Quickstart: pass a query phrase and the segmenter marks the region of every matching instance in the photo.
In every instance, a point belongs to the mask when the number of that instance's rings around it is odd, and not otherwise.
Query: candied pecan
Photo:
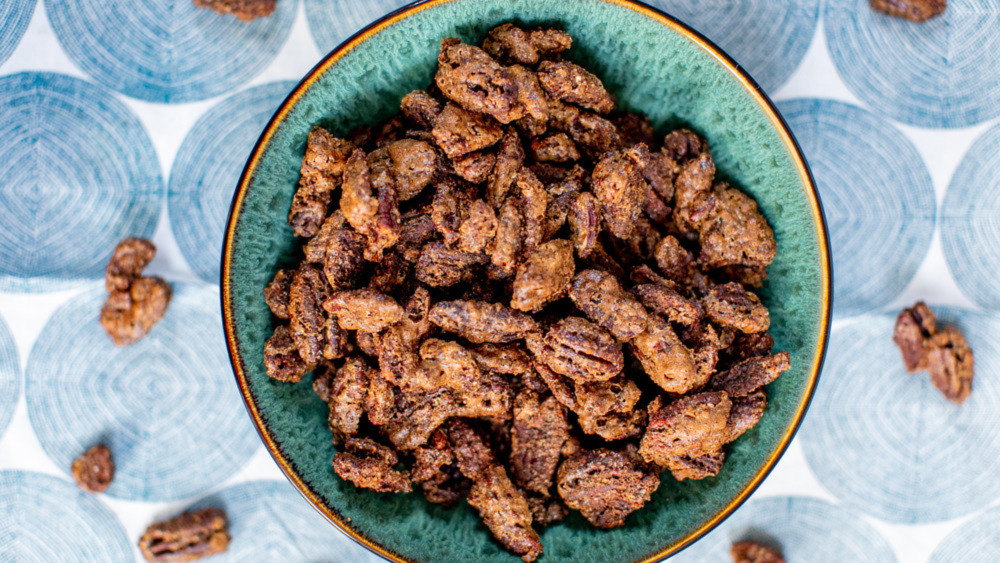
[[[345,227],[347,224],[343,214],[338,208],[334,212],[327,216],[318,232],[307,241],[303,248],[306,261],[321,264],[325,261],[327,251],[327,247],[330,241],[331,234],[334,230]]]
[[[569,288],[575,267],[572,242],[562,239],[556,239],[537,246],[518,267],[513,286],[512,307],[525,312],[537,312],[549,303],[565,295]]]
[[[411,265],[406,261],[398,248],[387,251],[383,256],[382,260],[375,265],[369,280],[369,287],[383,293],[389,294],[393,293],[404,285],[408,279],[411,272]]]
[[[294,195],[288,218],[288,222],[299,236],[311,237],[317,233],[326,216],[333,192],[340,184],[345,172],[347,163],[355,146],[348,141],[337,138],[321,127],[314,127],[308,137],[306,153],[302,163],[300,184]]]
[[[621,149],[622,143],[619,134],[611,122],[595,114],[588,112],[581,112],[577,118],[573,121],[569,129],[569,133],[583,154],[592,160],[597,161],[605,155]]]
[[[575,145],[566,133],[560,132],[548,136],[535,138],[531,143],[531,149],[536,161],[547,162],[566,162],[580,160],[580,154]]]
[[[523,106],[526,115],[516,122],[521,124],[528,120],[533,122],[532,128],[541,134],[548,121],[548,100],[536,73],[519,65],[512,65],[508,69],[511,79],[517,87],[518,91],[517,101]]]
[[[635,285],[632,290],[639,298],[645,307],[655,312],[665,316],[672,322],[688,326],[694,325],[702,318],[703,312],[700,304],[696,301],[685,298],[666,284],[657,283]]]
[[[416,350],[416,342],[407,336],[405,329],[402,322],[391,326],[381,338],[377,351],[377,357],[382,376],[393,384],[402,385],[404,381],[412,378],[419,362]]]
[[[331,389],[337,368],[330,362],[323,362],[316,367],[313,373],[313,378],[312,389],[321,400],[325,403],[329,403]]]
[[[396,191],[399,201],[406,201],[411,199],[421,192],[431,181],[437,165],[437,153],[431,145],[424,141],[412,139],[402,139],[389,144],[386,148],[391,159],[391,165],[390,169],[394,178]]]
[[[295,273],[289,293],[289,303],[288,307],[290,320],[289,331],[302,359],[309,365],[315,365],[320,359],[327,344],[326,331],[327,316],[324,312],[323,305],[329,293],[329,286],[320,271],[312,264],[305,264]]]
[[[591,182],[594,195],[601,204],[603,218],[609,231],[618,238],[626,239],[632,234],[637,219],[645,204],[645,200],[649,186],[643,178],[637,160],[640,152],[633,148],[607,155],[594,166]]]
[[[155,324],[164,316],[171,297],[171,286],[159,277],[137,277],[131,284],[129,290],[111,292],[100,313],[100,322],[117,347],[129,345],[145,337]]]
[[[276,317],[287,320],[289,317],[288,309],[289,297],[289,293],[295,271],[291,270],[280,269],[275,275],[271,282],[265,287],[264,292],[265,300],[269,308]]]
[[[714,322],[723,327],[730,327],[746,333],[754,333],[766,331],[769,327],[769,314],[767,309],[762,305],[758,296],[751,292],[747,292],[739,283],[732,282],[721,285],[715,286],[701,301],[707,316]]]
[[[423,90],[415,90],[405,95],[401,100],[401,109],[403,114],[410,120],[418,126],[424,129],[431,129],[436,121],[442,110],[442,103]]]
[[[430,321],[448,332],[452,332],[473,343],[507,343],[522,338],[529,332],[538,331],[538,325],[530,316],[500,304],[481,301],[447,301],[435,304],[431,309],[429,315]]]
[[[328,404],[330,409],[328,422],[336,443],[342,442],[344,438],[356,434],[364,411],[365,401],[369,385],[368,367],[364,360],[356,356],[348,359],[337,371],[332,382]]]
[[[123,240],[116,246],[107,266],[105,279],[107,292],[128,291],[135,279],[141,276],[143,270],[155,256],[156,248],[152,243],[145,239],[129,237]]]
[[[531,170],[523,167],[516,176],[516,181],[524,223],[524,252],[530,252],[543,241],[548,206],[551,199],[544,187]]]
[[[727,371],[716,374],[710,383],[711,388],[723,390],[732,397],[744,397],[761,387],[770,383],[790,367],[789,353],[783,351],[770,356],[751,358],[738,363]]]
[[[338,476],[358,487],[383,492],[397,493],[411,491],[411,484],[407,472],[399,472],[392,467],[398,463],[397,455],[391,449],[368,438],[348,438],[346,442],[347,451],[336,452],[333,461],[333,467]]]
[[[597,415],[584,411],[583,414],[578,414],[578,421],[583,432],[587,434],[595,434],[608,441],[622,440],[640,434],[646,422],[646,413],[640,409],[629,412],[613,412],[601,415]]]
[[[538,535],[531,527],[532,514],[524,495],[520,493],[510,480],[502,466],[494,464],[488,467],[481,478],[474,481],[468,495],[469,505],[476,509],[485,524],[504,547],[522,556],[523,561],[533,562],[542,552],[543,548]]]
[[[568,102],[602,113],[607,113],[614,109],[615,101],[598,78],[594,75],[578,65],[567,61],[556,62],[548,61],[542,61],[538,68],[538,75],[542,86],[549,95],[557,99]]]
[[[488,147],[499,141],[502,136],[502,130],[499,124],[487,115],[470,112],[453,103],[447,103],[431,132],[436,143],[448,157],[453,159],[468,153]]]
[[[71,468],[71,473],[78,487],[86,491],[96,493],[104,492],[113,480],[115,468],[109,448],[104,443],[91,447],[73,461]]]
[[[679,163],[684,163],[700,155],[707,148],[703,140],[695,133],[686,129],[680,129],[671,132],[665,137],[663,145],[663,152],[672,160]]]
[[[767,404],[766,396],[763,390],[758,390],[744,397],[731,398],[732,406],[727,421],[727,433],[726,442],[731,442],[755,426],[762,416]]]
[[[643,306],[624,290],[616,278],[606,272],[598,270],[584,270],[575,275],[569,295],[574,304],[596,324],[606,329],[619,340],[627,341],[645,331],[648,315]]]
[[[687,283],[692,274],[695,267],[693,254],[684,248],[678,239],[671,235],[667,235],[661,239],[654,251],[654,257],[660,270],[668,278],[679,283]]]
[[[721,469],[725,460],[725,452],[720,449],[715,452],[694,457],[686,456],[679,456],[670,459],[668,467],[673,477],[678,481],[682,481],[687,479],[698,480],[716,476]]]
[[[387,424],[391,418],[393,409],[396,401],[396,390],[390,382],[381,376],[379,372],[375,371],[370,373],[369,386],[365,398],[365,409],[369,419],[373,424],[381,426]]]
[[[330,233],[323,263],[323,272],[329,285],[336,290],[345,289],[355,287],[364,267],[364,260],[363,256],[365,245],[364,237],[352,229],[346,227],[335,229]]]
[[[471,349],[476,361],[482,369],[496,373],[512,375],[529,373],[532,369],[530,357],[524,349],[517,345],[513,344],[502,345],[487,343]]]
[[[785,560],[779,550],[753,541],[742,541],[733,544],[730,550],[730,554],[733,559],[733,563],[785,563]]]
[[[402,224],[400,240],[400,244],[406,244],[420,246],[433,239],[436,233],[436,227],[428,208],[421,208],[408,212],[402,216]]]
[[[401,233],[401,217],[394,182],[390,181],[373,182],[377,187],[377,208],[376,213],[366,232],[366,246],[363,253],[366,260],[375,262],[381,260],[384,251],[397,243]]]
[[[379,201],[373,196],[369,165],[363,150],[357,148],[349,157],[345,168],[340,201],[340,209],[343,213],[346,220],[354,229],[363,234],[368,234],[378,212]]]
[[[767,278],[767,271],[766,266],[749,266],[732,265],[723,267],[717,270],[724,279],[728,279],[749,287],[761,288]]]
[[[894,330],[893,339],[899,348],[908,372],[914,372],[927,369],[928,365],[927,355],[931,338],[937,332],[937,328],[934,312],[922,301],[916,303],[912,308],[904,309],[898,316]]]
[[[194,0],[194,4],[199,7],[210,9],[221,15],[232,15],[243,22],[249,22],[257,18],[268,16],[273,13],[276,7],[277,0]]]
[[[632,339],[633,352],[642,364],[643,368],[650,379],[667,392],[676,393],[685,393],[707,383],[707,375],[702,374],[696,369],[695,360],[690,349],[682,343],[668,323],[659,317],[651,316],[648,323],[648,330]]]
[[[724,184],[715,187],[714,193],[717,203],[708,210],[705,218],[698,222],[699,239],[701,246],[700,260],[711,268],[732,265],[757,266],[766,266],[772,262],[776,254],[776,245],[772,229],[758,209],[756,202],[746,194]]]
[[[473,268],[483,262],[484,258],[479,254],[450,249],[444,244],[440,242],[433,242],[424,246],[415,267],[415,277],[421,282],[432,287],[450,287],[472,278],[475,273]]]
[[[446,506],[450,506],[466,494],[471,484],[469,480],[462,475],[455,464],[455,458],[450,444],[442,430],[436,430],[430,438],[427,445],[414,449],[414,462],[411,473],[411,479],[420,485],[428,501]]]
[[[870,0],[871,9],[884,14],[918,23],[922,23],[939,15],[944,12],[947,6],[947,0]]]
[[[403,317],[404,310],[393,298],[370,288],[363,289],[339,291],[332,294],[322,305],[325,310],[336,317],[341,328],[375,333],[380,332]]]
[[[551,58],[556,57],[570,48],[572,41],[570,35],[560,30],[550,29],[543,29],[526,31],[508,22],[492,29],[483,42],[483,49],[491,55],[498,59],[531,65],[537,64],[542,57]]]
[[[562,447],[569,436],[569,427],[562,405],[553,397],[542,400],[534,391],[524,390],[515,397],[513,413],[513,425],[511,433],[511,454],[510,459],[512,474],[520,486],[536,493],[547,494],[553,483],[553,479],[560,459]]]
[[[751,358],[765,356],[770,356],[774,343],[773,337],[766,332],[762,332],[752,334],[738,333],[732,343],[725,351],[726,356],[734,363]]]
[[[597,243],[597,239],[601,228],[601,220],[600,207],[594,195],[588,192],[583,192],[576,196],[568,211],[567,220],[570,226],[572,240],[577,253],[582,259],[589,256]]]
[[[147,527],[138,544],[139,549],[146,560],[151,562],[166,561],[182,562],[196,560],[226,551],[230,540],[227,527],[227,519],[224,511],[213,506],[199,510],[185,512],[169,520],[157,522]]]
[[[442,41],[440,53],[438,57],[439,66],[435,76],[435,83],[444,95],[467,110],[488,115],[505,124],[524,116],[524,107],[517,101],[518,91],[517,84],[513,81],[507,68],[499,64],[488,54],[478,47],[461,43],[459,39],[450,38]]]
[[[644,207],[644,211],[647,217],[654,223],[662,227],[669,229],[672,224],[672,210],[651,187],[647,192],[646,203]]]
[[[559,468],[557,478],[559,494],[569,507],[578,510],[592,524],[600,528],[611,528],[623,525],[626,517],[649,501],[653,492],[658,488],[660,480],[657,476],[643,469],[634,459],[622,452],[603,448],[590,451],[580,451],[563,462]]]
[[[732,406],[732,402],[725,392],[704,392],[698,394],[683,396],[660,408],[656,408],[656,403],[650,405],[649,423],[640,443],[639,454],[645,461],[664,467],[670,467],[672,458],[683,457],[695,458],[717,452],[729,437],[727,422]]]
[[[522,168],[525,157],[520,139],[514,130],[508,129],[503,135],[497,153],[496,163],[490,175],[486,190],[487,201],[495,208],[499,208],[504,201],[513,184],[518,171]]]
[[[496,162],[496,156],[493,152],[475,151],[453,159],[452,164],[456,175],[469,182],[475,184],[480,184],[486,182],[490,175]]]
[[[267,375],[276,380],[286,382],[297,382],[314,367],[308,364],[302,359],[292,338],[287,325],[279,325],[265,344],[264,358]]]
[[[930,373],[931,382],[942,392],[946,398],[958,404],[963,403],[970,395],[974,369],[973,354],[961,332],[956,328],[949,326],[944,326],[936,333],[931,340],[929,349],[927,353],[927,368]]]
[[[468,196],[463,192],[458,190],[454,182],[449,181],[438,186],[433,198],[430,214],[437,230],[443,237],[446,244],[454,244],[460,236],[459,229],[463,220],[468,213],[470,204]]]
[[[620,346],[608,332],[596,325],[580,317],[567,317],[554,324],[544,337],[530,334],[526,342],[535,357],[556,373],[567,376],[579,383],[608,380],[621,372],[624,366],[624,357]]]
[[[483,252],[495,237],[497,229],[497,218],[495,212],[485,201],[478,199],[469,204],[467,216],[462,222],[458,229],[459,241],[458,245],[459,249],[466,252],[475,253]]]
[[[521,211],[514,198],[509,198],[500,209],[495,239],[488,249],[490,256],[490,261],[488,273],[490,279],[504,279],[514,275],[523,247],[524,236],[523,217]]]
[[[648,147],[653,147],[655,143],[655,137],[651,121],[647,116],[630,112],[626,112],[612,119],[624,142],[629,145],[634,145],[642,143]]]

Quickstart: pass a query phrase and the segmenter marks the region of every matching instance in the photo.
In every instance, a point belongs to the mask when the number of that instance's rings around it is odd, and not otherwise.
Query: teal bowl
[[[569,57],[599,74],[624,107],[647,114],[660,134],[682,123],[706,136],[721,174],[753,195],[774,229],[779,251],[761,296],[770,309],[776,348],[789,351],[793,368],[768,387],[769,405],[761,422],[732,445],[724,468],[716,478],[678,483],[667,474],[651,502],[629,517],[624,528],[598,531],[577,515],[543,531],[544,561],[653,561],[676,553],[717,525],[747,499],[780,458],[802,420],[815,387],[825,351],[831,310],[831,276],[827,235],[819,199],[803,155],[775,107],[736,63],[701,35],[661,12],[629,0],[427,0],[394,12],[355,35],[324,58],[291,93],[268,124],[251,155],[234,198],[225,236],[221,282],[225,332],[236,378],[251,417],[267,447],[290,480],[331,523],[373,551],[394,561],[517,561],[498,545],[467,504],[449,510],[426,502],[419,494],[385,495],[359,490],[335,476],[330,463],[335,453],[325,424],[326,408],[306,382],[294,385],[273,382],[266,376],[262,360],[263,346],[275,327],[261,291],[279,267],[295,263],[298,242],[285,222],[310,128],[319,123],[342,135],[361,123],[376,123],[396,112],[402,95],[431,83],[441,39],[452,36],[477,43],[493,25],[512,20],[528,25],[557,24],[575,38]]]

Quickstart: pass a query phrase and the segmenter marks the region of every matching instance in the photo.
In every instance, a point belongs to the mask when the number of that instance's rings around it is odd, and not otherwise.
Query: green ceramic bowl
[[[816,384],[826,344],[831,302],[831,279],[827,238],[818,196],[800,150],[770,101],[731,59],[697,33],[658,11],[626,0],[431,0],[402,9],[372,25],[330,53],[294,90],[265,129],[250,158],[234,198],[226,234],[221,281],[225,330],[237,381],[252,418],[270,452],[303,495],[336,526],[372,550],[391,560],[430,561],[516,561],[495,542],[467,504],[449,510],[427,503],[420,494],[381,495],[344,483],[332,472],[333,447],[325,424],[326,408],[305,381],[294,386],[268,380],[262,362],[262,349],[275,324],[260,292],[279,267],[295,264],[298,244],[286,220],[309,130],[319,123],[342,135],[361,123],[375,123],[396,112],[402,95],[431,83],[441,39],[451,36],[478,43],[489,28],[511,19],[526,24],[556,24],[575,38],[569,57],[599,74],[623,106],[649,115],[660,134],[681,123],[694,128],[708,139],[720,173],[753,195],[774,228],[779,250],[762,297],[770,310],[776,347],[791,353],[792,369],[768,387],[769,405],[761,423],[734,443],[719,477],[677,484],[667,473],[651,502],[629,517],[624,528],[598,531],[577,515],[543,531],[544,561],[653,561],[675,553],[717,525],[752,493],[783,453],[803,417]]]

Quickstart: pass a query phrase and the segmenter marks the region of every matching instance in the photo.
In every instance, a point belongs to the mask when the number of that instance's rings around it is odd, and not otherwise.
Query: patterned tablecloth
[[[122,561],[140,559],[135,543],[147,523],[193,504],[221,503],[231,516],[232,548],[216,561],[357,561],[377,559],[328,525],[285,481],[254,433],[236,390],[224,347],[218,304],[218,261],[224,220],[238,176],[256,136],[291,87],[326,52],[366,23],[403,3],[398,0],[279,0],[276,14],[247,25],[192,6],[188,0],[3,0],[0,11],[0,561]],[[921,26],[872,14],[864,0],[659,0],[654,3],[705,33],[745,66],[775,100],[802,144],[822,192],[832,237],[835,271],[835,320],[825,372],[805,424],[777,468],[747,504],[677,561],[725,561],[729,541],[749,535],[775,539],[792,562],[1000,561],[1000,345],[1000,165],[1000,6],[996,0],[952,0],[944,16]],[[96,324],[106,258],[116,242],[127,235],[150,237],[161,251],[148,270],[172,281],[176,295],[166,318],[140,344],[116,350]],[[971,398],[961,408],[944,401],[925,376],[906,377],[890,337],[895,311],[919,298],[941,307],[941,317],[964,328],[976,356],[977,377]],[[108,442],[117,460],[117,479],[104,495],[79,493],[67,472],[73,457],[98,440]]]

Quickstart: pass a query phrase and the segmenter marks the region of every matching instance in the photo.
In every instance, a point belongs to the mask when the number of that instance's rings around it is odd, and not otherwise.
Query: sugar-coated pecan
[[[368,438],[348,438],[346,442],[347,451],[340,451],[333,457],[333,470],[343,479],[359,487],[387,493],[409,492],[412,487],[407,472],[394,469],[399,459],[391,449]]]
[[[288,309],[289,293],[295,271],[282,269],[277,272],[271,282],[265,287],[264,292],[265,300],[269,308],[276,317],[287,320],[289,317]]]
[[[646,330],[648,314],[640,303],[623,289],[617,278],[606,272],[598,270],[584,270],[575,275],[569,294],[571,300],[592,321],[611,332],[616,338],[622,341],[630,340]]]
[[[347,330],[356,330],[377,333],[402,319],[404,312],[403,308],[391,297],[371,289],[361,289],[335,292],[326,300],[323,306],[329,313],[336,316],[341,327]]]
[[[742,541],[733,544],[730,550],[730,554],[733,559],[733,563],[785,563],[785,560],[780,551],[772,547],[768,546],[752,541]]]
[[[580,511],[583,516],[594,525],[601,528],[611,528],[623,525],[626,517],[649,501],[653,492],[658,488],[660,482],[658,476],[645,470],[639,462],[622,452],[603,448],[590,451],[583,450],[564,461],[559,467],[557,479],[559,494],[569,507]]]
[[[606,330],[580,317],[567,317],[554,324],[544,337],[532,335],[527,339],[528,346],[536,358],[556,373],[567,376],[579,383],[598,381],[606,381],[619,374],[624,366],[624,357],[620,346]]]
[[[972,352],[960,330],[950,326],[946,326],[939,329],[932,339],[930,348],[927,354],[927,368],[930,373],[931,381],[942,393],[945,397],[953,402],[960,404],[966,400],[971,392],[974,364]]]
[[[543,400],[532,390],[524,390],[515,397],[513,415],[513,426],[511,432],[511,454],[510,458],[512,474],[517,483],[526,490],[547,495],[553,484],[554,477],[561,455],[561,451],[569,435],[569,427],[563,407],[553,396]]]
[[[539,79],[544,89],[550,96],[563,101],[573,103],[600,113],[607,113],[614,109],[615,105],[614,99],[607,91],[599,79],[594,75],[578,65],[567,61],[554,62],[550,61],[543,61],[539,66]]]
[[[315,365],[323,354],[327,343],[326,336],[327,315],[322,307],[329,294],[329,287],[322,273],[313,265],[305,264],[295,273],[289,294],[289,330],[302,358],[307,364]]]
[[[328,399],[329,413],[328,422],[336,443],[342,443],[344,439],[357,433],[364,411],[365,401],[369,386],[369,368],[362,358],[356,356],[347,359],[343,365],[337,371],[333,379]]]
[[[947,6],[947,0],[869,0],[872,10],[891,16],[908,20],[917,23],[921,23],[938,16],[944,12]]]
[[[570,287],[575,266],[572,243],[564,239],[556,239],[540,245],[532,251],[518,267],[513,286],[512,307],[525,312],[537,312],[549,303],[565,295]]]
[[[139,277],[144,269],[154,257],[156,253],[156,248],[152,243],[145,239],[129,237],[123,240],[117,245],[108,263],[105,276],[106,288],[108,292],[127,291],[131,286],[134,280]]]
[[[591,180],[593,192],[600,203],[605,224],[609,231],[618,238],[625,239],[629,238],[635,227],[635,223],[645,204],[649,187],[642,175],[641,169],[637,161],[641,152],[634,148],[610,154],[602,159],[595,165]]]
[[[438,242],[433,242],[424,246],[415,267],[415,277],[421,282],[432,287],[450,287],[472,278],[475,274],[475,267],[481,265],[485,259],[481,254],[449,249],[445,244]]]
[[[746,291],[740,283],[730,282],[722,285],[715,286],[701,301],[707,316],[714,322],[723,327],[730,327],[746,333],[764,332],[769,328],[770,322],[768,310],[754,293]]]
[[[266,341],[264,352],[264,359],[267,375],[276,380],[286,382],[297,382],[314,367],[305,362],[298,353],[298,349],[290,333],[287,325],[280,325],[275,328],[274,334]]]
[[[782,373],[790,368],[790,355],[784,351],[770,356],[751,358],[738,363],[726,371],[714,375],[709,385],[715,389],[723,390],[732,397],[744,397],[761,387],[770,383]]]
[[[651,405],[649,423],[640,443],[639,454],[647,462],[663,467],[669,467],[673,458],[688,456],[692,458],[715,453],[725,444],[730,434],[727,428],[727,423],[732,405],[730,398],[725,392],[705,392],[679,398],[659,408]]]
[[[110,450],[105,444],[99,444],[90,448],[74,460],[71,467],[71,473],[78,487],[86,491],[96,493],[104,492],[113,480],[115,468]]]
[[[140,550],[146,560],[153,562],[167,561],[176,562],[192,561],[226,551],[230,540],[225,512],[219,508],[210,507],[199,510],[186,512],[172,519],[155,523],[147,527],[138,544]]]
[[[128,346],[146,336],[156,323],[160,321],[164,316],[172,294],[170,285],[159,277],[139,277],[133,280],[128,290],[111,292],[100,313],[100,321],[116,346]]]
[[[937,327],[934,312],[922,301],[916,303],[912,308],[904,309],[898,316],[894,330],[893,339],[899,348],[903,358],[904,364],[910,373],[927,369],[928,365],[927,357],[929,349],[930,340],[937,331]]]
[[[681,341],[668,323],[659,317],[652,316],[649,320],[647,331],[632,339],[632,348],[635,355],[640,361],[647,375],[664,390],[671,393],[685,393],[707,383],[707,376],[699,373],[696,368],[695,359],[690,349]]]
[[[429,318],[431,322],[448,332],[452,332],[473,343],[506,343],[523,338],[527,333],[539,330],[535,320],[528,315],[500,304],[481,301],[450,301],[436,303],[430,310]]]
[[[518,101],[518,87],[511,77],[508,69],[497,62],[487,53],[478,47],[465,44],[457,39],[450,38],[442,41],[440,53],[438,57],[439,66],[435,78],[435,83],[444,95],[469,111],[488,115],[502,123],[508,123],[525,115],[524,107]]]

